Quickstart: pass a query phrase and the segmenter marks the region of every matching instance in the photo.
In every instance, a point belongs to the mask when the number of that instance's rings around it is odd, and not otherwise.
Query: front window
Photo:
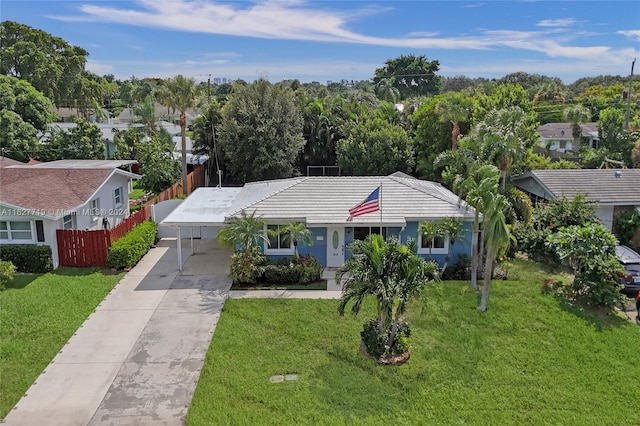
[[[443,236],[439,236],[431,239],[425,238],[421,232],[418,232],[418,253],[423,254],[447,254],[449,247],[449,240],[448,235]]]
[[[13,241],[33,241],[33,230],[31,221],[2,221],[0,224],[0,240]]]
[[[354,240],[365,240],[368,235],[373,234],[381,234],[381,228],[382,230],[382,235],[386,241],[387,233],[387,227],[353,227],[354,236]]]
[[[286,225],[279,225],[267,225],[268,237],[268,244],[266,248],[266,252],[275,252],[286,253],[293,252],[293,246],[291,240],[286,233],[282,231]]]
[[[92,200],[91,199],[90,206],[92,218],[93,221],[97,221],[100,215],[100,200],[101,199],[97,198]]]

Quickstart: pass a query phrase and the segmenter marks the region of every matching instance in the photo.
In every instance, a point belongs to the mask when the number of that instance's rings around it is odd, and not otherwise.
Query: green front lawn
[[[412,304],[408,317],[413,327],[411,360],[400,367],[380,367],[361,354],[358,347],[362,323],[374,314],[373,302],[364,306],[359,317],[338,317],[336,300],[313,300],[253,299],[227,300],[213,338],[187,419],[190,425],[228,424],[319,425],[361,424],[368,425],[392,424],[571,425],[640,424],[638,379],[640,327],[616,316],[590,312],[561,302],[551,295],[542,294],[540,287],[547,275],[534,264],[519,262],[509,270],[510,281],[494,281],[487,314],[476,312],[477,297],[466,282],[443,282],[429,286],[424,298]],[[298,381],[269,382],[272,375],[298,374]]]
[[[81,324],[117,283],[123,274],[105,275],[96,268],[60,268],[53,272],[42,275],[36,274],[17,275],[0,294],[0,418],[4,417],[20,398]]]

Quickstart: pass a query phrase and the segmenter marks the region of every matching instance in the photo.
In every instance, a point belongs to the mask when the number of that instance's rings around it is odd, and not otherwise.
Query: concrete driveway
[[[176,239],[162,239],[117,285],[56,356],[4,420],[7,425],[180,425],[184,422],[207,350],[231,283],[227,276],[230,253],[217,247],[213,241],[200,240],[192,256],[184,249],[183,259],[187,259],[182,271],[178,273]]]

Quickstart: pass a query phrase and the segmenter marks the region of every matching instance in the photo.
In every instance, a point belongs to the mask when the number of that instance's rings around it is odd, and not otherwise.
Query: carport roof
[[[405,175],[395,174],[388,176],[328,177],[305,177],[249,183],[241,188],[199,188],[164,219],[160,224],[172,226],[222,226],[227,218],[240,215],[243,210],[272,223],[298,221],[313,225],[374,225],[382,222],[385,226],[404,226],[407,220],[425,220],[455,217],[471,220],[474,214],[473,209],[444,187],[437,183],[415,179]],[[348,222],[348,210],[361,202],[380,185],[382,185],[380,199],[381,211],[357,217]]]

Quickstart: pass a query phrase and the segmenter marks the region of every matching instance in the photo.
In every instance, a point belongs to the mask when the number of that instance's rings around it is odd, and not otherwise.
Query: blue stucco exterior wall
[[[299,251],[301,255],[309,254],[317,258],[322,266],[326,266],[327,260],[327,229],[323,227],[308,228],[312,232],[313,244],[312,246],[299,245]],[[470,256],[471,252],[472,230],[472,222],[465,222],[463,228],[464,230],[462,236],[454,244],[451,258],[449,265],[456,264],[459,254],[465,254]],[[403,244],[407,244],[410,238],[418,242],[418,222],[408,222],[404,228],[398,227],[387,227],[387,238],[392,237],[399,238]],[[345,260],[353,255],[347,247],[353,242],[354,236],[353,228],[346,227],[344,235],[345,239]],[[441,254],[433,254],[432,257],[441,266],[444,264],[447,253]],[[279,255],[267,255],[268,259],[275,260],[281,258],[290,257],[291,255],[277,254]],[[419,253],[420,256],[428,260],[430,255],[427,253]]]

